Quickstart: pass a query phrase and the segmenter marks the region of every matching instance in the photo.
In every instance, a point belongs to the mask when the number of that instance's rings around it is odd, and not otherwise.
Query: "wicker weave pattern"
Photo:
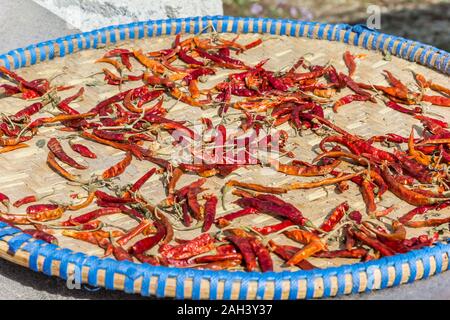
[[[216,272],[157,267],[97,258],[91,247],[79,247],[81,253],[36,241],[12,228],[0,223],[0,256],[37,271],[65,278],[76,270],[81,273],[83,282],[142,295],[151,295],[198,299],[296,299],[332,296],[383,288],[417,280],[447,270],[449,246],[440,245],[415,252],[366,263],[307,272],[303,271],[270,273]],[[15,69],[74,53],[82,50],[99,47],[121,41],[181,33],[198,33],[211,23],[218,32],[247,33],[263,33],[332,40],[376,50],[388,51],[393,55],[429,66],[448,74],[450,61],[448,53],[425,45],[367,30],[360,26],[334,25],[265,19],[218,17],[197,18],[147,22],[107,28],[80,35],[72,36],[14,51],[0,57],[0,62],[11,69]],[[1,181],[22,180],[30,175],[22,171],[19,175],[5,177]],[[364,119],[364,123],[371,123],[371,129],[384,126],[375,119]],[[121,158],[122,153],[110,154],[112,163]],[[24,151],[18,155],[23,158],[30,155]],[[351,113],[355,118],[363,115]],[[58,181],[48,181],[49,185]],[[30,166],[29,173],[34,169]]]

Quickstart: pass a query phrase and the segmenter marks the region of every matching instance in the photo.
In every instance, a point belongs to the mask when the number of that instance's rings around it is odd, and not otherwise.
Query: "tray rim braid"
[[[128,293],[136,293],[147,296],[199,299],[305,299],[331,297],[338,295],[370,291],[412,282],[447,270],[450,253],[450,244],[440,243],[433,247],[372,261],[309,271],[257,272],[197,270],[154,266],[124,261],[120,262],[110,258],[103,259],[60,247],[37,240],[15,228],[0,222],[0,257],[38,272],[67,279],[75,274],[84,283],[94,286],[101,286],[111,290],[122,290]],[[386,51],[395,56],[433,68],[445,74],[450,74],[450,54],[432,46],[402,38],[377,32],[362,25],[332,24],[280,19],[218,16],[207,16],[176,19],[156,20],[113,26],[60,38],[13,50],[0,56],[0,63],[10,69],[17,69],[77,52],[130,39],[137,39],[182,33],[198,33],[211,23],[218,32],[245,33],[260,33],[334,41],[338,41],[372,50]]]

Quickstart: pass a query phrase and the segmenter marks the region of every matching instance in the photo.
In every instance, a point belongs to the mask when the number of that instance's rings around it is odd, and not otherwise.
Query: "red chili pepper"
[[[400,112],[405,114],[414,115],[423,113],[423,111],[421,107],[416,107],[413,109],[408,109],[390,100],[385,102],[386,106],[387,106],[392,109]]]
[[[265,227],[254,227],[253,229],[259,233],[263,235],[267,235],[273,233],[278,232],[289,227],[295,225],[289,220],[285,220],[281,222],[273,225],[263,226]]]
[[[230,222],[238,218],[248,215],[257,213],[258,211],[254,208],[248,207],[250,208],[245,208],[232,213],[230,213],[221,217],[216,220],[216,225],[220,227],[224,227],[230,224]]]
[[[301,225],[306,225],[308,221],[302,214],[300,211],[293,206],[288,204],[282,204],[284,205],[277,204],[272,201],[265,201],[261,199],[255,198],[240,198],[235,203],[244,208],[248,207],[252,207],[261,212],[272,214],[285,217],[292,221],[293,223]]]
[[[282,259],[286,261],[290,260],[297,252],[301,250],[301,249],[293,246],[283,245],[279,245],[275,243],[271,240],[270,242],[271,250]],[[309,270],[316,269],[316,267],[306,260],[301,260],[295,265],[298,267],[303,270]]]
[[[242,255],[238,253],[229,253],[227,254],[223,254],[211,255],[203,256],[196,258],[195,257],[194,263],[198,264],[203,263],[209,263],[221,261],[232,260],[242,260]]]
[[[80,154],[81,156],[92,159],[96,159],[97,157],[98,156],[94,153],[87,147],[81,144],[75,144],[70,142],[69,144],[72,150]]]
[[[181,49],[178,53],[178,57],[184,62],[188,64],[202,66],[204,66],[204,63],[200,61],[197,60],[191,56],[190,57],[187,53],[187,50],[183,49]]]
[[[117,246],[113,246],[113,254],[117,261],[129,261],[133,262],[133,258],[126,250],[121,247]]]
[[[253,250],[257,256],[259,265],[262,272],[266,272],[273,271],[273,262],[270,253],[267,249],[260,241],[255,238],[251,238],[249,241],[251,245]]]
[[[204,223],[202,229],[203,232],[208,232],[211,227],[215,219],[216,213],[216,209],[218,200],[216,196],[212,195],[208,195],[203,197],[207,200],[206,201],[204,208],[205,215],[204,218]]]
[[[345,51],[343,58],[344,58],[344,61],[348,69],[349,73],[349,77],[351,77],[353,76],[356,69],[356,65],[355,58],[349,51]]]
[[[10,204],[10,200],[9,197],[2,193],[0,193],[0,201],[5,207],[9,208]]]
[[[348,104],[354,101],[368,101],[370,98],[370,96],[365,96],[357,94],[350,94],[346,96],[345,96],[334,103],[333,107],[333,111],[336,112],[337,112],[340,107],[344,105]]]
[[[434,105],[445,107],[450,107],[450,98],[442,96],[435,96],[423,95],[422,97],[422,101],[425,101],[430,103]]]
[[[155,246],[165,237],[166,233],[166,229],[161,223],[157,222],[155,224],[157,231],[155,235],[145,238],[137,242],[130,248],[128,252],[133,255],[138,255],[142,254],[151,249]]]
[[[345,250],[325,251],[314,254],[313,256],[319,258],[326,258],[330,259],[335,258],[345,258],[360,259],[365,257],[368,253],[368,251],[362,248],[356,248],[358,249]]]
[[[193,216],[196,220],[200,221],[204,219],[204,208],[200,206],[197,196],[201,191],[201,189],[197,188],[192,188],[188,191],[187,196],[187,201],[189,208],[192,212]]]
[[[60,206],[53,204],[39,204],[37,205],[28,206],[26,210],[27,214],[34,214],[45,211],[54,210],[58,208]]]
[[[242,237],[241,237],[234,235],[230,235],[226,237],[230,241],[236,246],[242,255],[246,264],[246,267],[247,271],[252,271],[256,269],[257,263],[256,257],[249,239]]]
[[[95,196],[99,199],[106,202],[111,203],[117,203],[124,204],[136,202],[137,201],[129,198],[121,197],[123,198],[121,198],[114,196],[112,196],[102,191],[98,190],[95,191]]]
[[[389,187],[389,190],[393,193],[399,198],[407,202],[412,205],[417,206],[430,205],[437,204],[449,200],[445,198],[435,198],[429,197],[417,192],[411,190],[402,185],[396,181],[394,177],[390,174],[387,167],[383,166],[382,169],[382,175],[384,179]]]
[[[81,165],[68,155],[67,154],[63,149],[61,145],[57,139],[56,138],[52,138],[48,141],[47,145],[49,149],[58,159],[72,167],[78,169],[87,169],[87,167],[82,165]]]
[[[165,258],[170,259],[182,260],[183,259],[188,259],[197,255],[208,252],[214,249],[214,239],[210,235],[206,233],[199,236],[191,240],[177,246],[165,245],[161,246],[159,251]]]
[[[390,256],[395,255],[395,252],[384,244],[382,243],[378,240],[369,236],[362,232],[357,230],[351,230],[351,234],[357,239],[359,240],[365,244],[378,251],[383,256]]]
[[[102,216],[116,214],[120,213],[123,211],[119,208],[113,207],[106,207],[108,208],[103,208],[92,211],[79,216],[74,218],[70,218],[70,219],[61,223],[64,226],[76,226],[81,224],[85,224],[95,219],[97,219]]]
[[[58,241],[56,237],[46,232],[38,230],[32,229],[28,229],[30,230],[23,230],[24,233],[29,235],[36,239],[44,241],[51,244],[58,245]]]
[[[131,152],[127,152],[124,159],[119,162],[105,171],[103,172],[102,177],[104,179],[110,179],[118,176],[122,174],[131,163],[132,161],[132,156]]]
[[[131,189],[130,187],[130,192],[134,193],[140,190],[145,183],[155,174],[156,170],[155,168],[152,168],[132,185]]]
[[[34,115],[40,111],[44,106],[44,104],[40,102],[37,102],[19,111],[10,118],[14,119],[15,121],[19,121],[22,119],[30,117]]]
[[[329,216],[322,224],[320,227],[323,231],[329,232],[334,229],[334,228],[344,216],[347,211],[348,211],[349,207],[348,202],[344,202],[338,206]]]
[[[159,266],[160,264],[159,259],[153,256],[149,256],[144,254],[134,254],[133,256],[139,260],[139,261],[143,263],[147,263],[154,266]]]

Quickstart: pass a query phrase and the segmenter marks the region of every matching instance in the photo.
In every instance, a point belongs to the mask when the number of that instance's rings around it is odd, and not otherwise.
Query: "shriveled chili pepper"
[[[243,256],[246,266],[246,270],[248,271],[252,271],[256,269],[257,263],[256,256],[251,245],[250,240],[244,237],[240,237],[235,235],[229,235],[228,234],[227,239],[235,245]]]
[[[140,262],[149,264],[155,266],[159,266],[160,264],[160,263],[157,257],[147,255],[143,254],[134,254],[133,256],[140,261]]]
[[[157,231],[155,235],[145,238],[137,242],[129,249],[129,253],[133,255],[137,255],[142,254],[151,249],[159,243],[164,238],[166,234],[166,229],[161,223],[157,222],[155,224]]]
[[[241,182],[236,180],[229,180],[226,185],[230,187],[239,187],[259,192],[264,192],[274,194],[280,194],[288,192],[283,188],[266,186],[265,186],[257,184]]]
[[[26,229],[28,230],[23,230],[24,233],[29,235],[36,239],[44,241],[51,244],[58,245],[58,241],[56,237],[46,232],[40,230],[32,229]]]
[[[368,251],[362,248],[358,248],[354,249],[346,250],[324,251],[320,252],[314,254],[313,256],[319,258],[326,258],[330,259],[335,258],[345,258],[360,259],[364,257],[368,254]]]
[[[363,222],[364,227],[365,227],[377,235],[377,237],[382,238],[387,240],[400,241],[404,240],[406,237],[406,230],[403,224],[398,221],[394,220],[393,222],[392,220],[392,228],[394,232],[392,233],[387,233],[383,231],[378,230],[378,228],[374,227],[368,222]]]
[[[301,249],[293,246],[283,245],[279,245],[272,241],[270,241],[271,250],[282,259],[286,261],[290,259],[291,259],[293,255]],[[306,260],[301,260],[295,265],[298,267],[303,270],[311,270],[316,269],[316,267]]]
[[[355,58],[349,51],[345,51],[343,56],[344,60],[345,63],[348,69],[349,74],[349,77],[352,77],[356,69],[356,65]]]
[[[134,57],[142,64],[146,67],[150,69],[154,72],[158,74],[163,74],[165,70],[165,68],[162,64],[155,60],[149,58],[141,51],[143,50],[135,50],[134,52],[133,50]]]
[[[286,265],[291,266],[296,265],[301,261],[317,253],[318,252],[323,251],[325,248],[324,244],[320,241],[312,241],[306,245],[300,250],[293,255],[286,263]]]
[[[408,109],[404,107],[393,101],[389,100],[385,102],[386,106],[387,106],[392,109],[400,112],[406,114],[413,115],[420,114],[423,112],[422,108],[418,107],[414,107],[413,109]]]
[[[81,144],[77,144],[69,142],[69,144],[72,150],[78,153],[82,156],[86,158],[95,159],[97,158],[97,155],[91,151],[88,147]]]
[[[131,163],[132,159],[132,156],[131,152],[127,152],[124,159],[119,162],[105,171],[103,172],[102,177],[104,179],[110,179],[118,176],[122,174]]]
[[[448,223],[450,222],[450,217],[445,217],[447,218],[432,218],[427,220],[417,221],[411,221],[405,222],[405,226],[412,228],[416,228],[431,227],[439,226],[443,224]]]
[[[2,203],[5,207],[9,208],[10,204],[10,200],[8,196],[2,193],[0,193],[0,203]]]
[[[203,253],[208,252],[214,249],[214,239],[209,234],[205,233],[183,244],[177,246],[165,245],[161,246],[160,253],[166,258],[170,258],[179,260],[183,259],[187,259]]]
[[[28,207],[27,208],[26,210],[27,214],[33,214],[38,213],[44,211],[53,210],[58,208],[59,206],[55,204],[39,204],[37,205],[32,205]]]
[[[278,162],[271,161],[271,164],[275,167],[277,171],[288,175],[303,176],[307,177],[327,175],[337,167],[341,162],[340,160],[334,160],[332,163],[323,165],[300,166],[294,165],[290,165],[282,164]]]
[[[364,233],[358,230],[351,230],[351,233],[354,237],[370,247],[374,249],[379,252],[382,256],[390,256],[395,255],[395,252],[391,249],[382,243],[378,240],[374,238],[370,237]]]
[[[321,229],[326,232],[329,232],[334,229],[334,228],[344,216],[347,211],[349,210],[349,206],[347,202],[344,202],[334,209],[334,210],[321,225],[320,228]]]
[[[432,198],[411,190],[396,181],[386,166],[382,166],[382,171],[381,171],[383,178],[389,187],[389,190],[393,193],[399,198],[407,202],[412,205],[416,206],[431,205],[436,204],[447,201],[449,200],[446,198]]]
[[[132,185],[129,192],[134,193],[140,190],[145,183],[155,174],[156,170],[155,168],[152,168]]]
[[[47,209],[33,211],[27,212],[27,217],[33,220],[34,221],[44,222],[49,221],[60,219],[65,211],[65,208],[60,206],[52,207],[48,206]]]
[[[136,202],[136,200],[124,197],[118,197],[110,195],[102,191],[98,190],[94,192],[96,193],[95,194],[96,198],[104,201],[110,203],[119,203],[123,204],[132,203]]]
[[[400,217],[399,217],[398,221],[403,224],[405,224],[409,221],[413,219],[416,215],[421,215],[431,210],[440,210],[449,206],[450,205],[450,201],[448,202],[444,202],[440,204],[420,206],[411,210],[407,213]]]
[[[291,205],[285,204],[281,205],[277,204],[272,201],[266,201],[256,198],[240,198],[235,203],[244,208],[247,207],[252,207],[261,212],[272,214],[277,216],[281,216],[287,218],[296,224],[305,225],[309,223],[309,220],[305,218],[302,214],[298,209]]]
[[[234,220],[241,217],[248,215],[257,213],[257,210],[254,208],[248,207],[250,208],[245,208],[232,213],[227,214],[218,218],[215,222],[217,226],[222,228],[228,225]]]
[[[212,195],[208,195],[203,197],[207,200],[206,201],[204,208],[205,215],[204,216],[204,223],[202,229],[203,232],[208,232],[214,222],[216,214],[216,209],[218,200],[216,196]]]
[[[78,169],[87,169],[87,167],[82,165],[81,165],[68,155],[67,154],[63,149],[61,145],[57,139],[56,138],[52,138],[48,141],[47,145],[49,149],[58,159],[72,167]]]
[[[100,217],[107,215],[117,214],[122,212],[123,211],[119,208],[113,207],[109,207],[105,208],[97,209],[96,210],[86,213],[74,218],[71,217],[70,219],[61,223],[61,225],[66,226],[74,226],[87,223],[90,221],[97,219]]]
[[[445,107],[450,107],[450,98],[442,96],[435,96],[423,95],[422,97],[422,101],[425,101],[430,103],[434,105]]]
[[[117,261],[129,261],[133,262],[133,258],[126,250],[119,246],[113,246],[113,254]]]
[[[73,175],[63,168],[57,163],[55,155],[51,152],[49,152],[48,155],[47,159],[47,163],[49,166],[51,168],[64,178],[70,181],[77,182],[79,181],[79,176]]]

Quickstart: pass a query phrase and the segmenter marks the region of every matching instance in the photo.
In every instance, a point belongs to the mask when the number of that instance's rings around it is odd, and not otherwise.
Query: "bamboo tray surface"
[[[48,274],[66,277],[71,273],[80,271],[83,282],[145,295],[172,296],[179,298],[306,298],[328,296],[385,287],[419,279],[447,269],[448,256],[442,252],[449,249],[442,244],[407,254],[401,259],[389,264],[386,259],[352,265],[358,261],[351,259],[328,259],[310,258],[310,262],[325,270],[301,271],[297,268],[281,268],[282,261],[274,255],[275,272],[264,274],[235,271],[221,272],[146,266],[127,262],[120,263],[110,259],[97,260],[105,253],[99,247],[56,234],[60,248],[34,241],[12,231],[2,232],[0,227],[0,256],[17,263]],[[270,56],[266,69],[275,71],[292,66],[300,56],[307,55],[312,64],[324,65],[330,62],[340,71],[347,71],[341,55],[347,50],[367,56],[358,62],[355,80],[367,83],[386,84],[382,71],[387,69],[408,85],[415,83],[411,71],[420,73],[437,83],[448,84],[448,76],[421,65],[393,56],[390,60],[383,59],[383,53],[333,41],[269,34],[242,34],[238,42],[247,43],[262,38],[263,44],[240,55],[240,59],[252,66]],[[105,85],[101,70],[112,66],[94,62],[114,47],[152,51],[171,47],[175,35],[161,35],[153,38],[125,39],[113,44],[111,40],[94,48],[59,57],[22,68],[18,71],[25,79],[54,78],[53,84],[75,85],[76,89],[59,93],[62,99],[71,95],[82,86],[86,89],[83,100],[70,105],[78,111],[86,112],[99,102],[119,92],[117,87]],[[58,130],[56,126],[39,129],[39,134],[29,143],[30,147],[0,156],[0,167],[3,173],[0,177],[1,190],[14,201],[30,194],[42,195],[54,190],[54,194],[39,202],[46,203],[51,200],[68,203],[70,194],[87,195],[85,190],[73,184],[69,184],[46,165],[47,147],[40,148],[36,144],[39,140],[72,135]],[[368,102],[355,102],[341,108],[337,115],[328,107],[324,114],[343,129],[366,138],[391,132],[408,137],[411,126],[421,124],[417,120],[379,104]],[[359,189],[350,183],[350,190],[338,195],[334,186],[316,189],[292,191],[281,197],[299,208],[315,225],[319,225],[332,209],[346,200],[354,210],[366,211]],[[214,177],[208,179],[206,187],[220,198],[222,185],[229,179],[275,186],[295,181],[310,181],[318,179],[288,176],[267,168],[254,167],[239,169],[225,179]],[[81,172],[86,179],[92,174],[99,174],[122,159],[126,153],[80,138],[76,138],[97,154],[99,159],[82,158],[71,151],[63,139],[63,146],[78,162],[89,165],[89,169]],[[322,138],[308,130],[297,134],[288,124],[277,128],[287,130],[297,159],[310,162],[316,155],[317,146]],[[173,106],[167,117],[176,120],[187,120],[195,124],[200,117],[213,117],[214,124],[220,122],[215,109],[202,110],[167,97],[164,106]],[[133,182],[155,165],[149,162],[135,160],[115,183],[122,186]],[[155,175],[142,190],[142,195],[152,203],[158,203],[166,197],[160,175]],[[387,192],[378,206],[382,209],[393,205],[397,208],[391,217],[400,216],[414,208]],[[107,224],[129,230],[138,224],[135,220],[121,214],[100,218]],[[236,225],[259,226],[273,224],[278,220],[266,215],[253,215],[237,220]],[[31,102],[9,97],[0,100],[0,108],[4,114],[13,114]],[[47,248],[61,252],[61,259],[48,259],[25,248],[33,244]],[[445,108],[426,106],[426,111],[450,122],[450,113]],[[160,156],[170,160],[177,159],[177,150],[169,145],[161,145]],[[209,77],[203,88],[209,88],[225,78],[231,71],[221,70],[217,75]],[[236,197],[228,194],[226,211],[218,204],[218,217],[238,209],[232,202]],[[177,231],[176,236],[183,239],[190,239],[200,234],[199,230]],[[176,186],[180,187],[198,179],[196,175],[184,174]],[[94,204],[81,212],[66,212],[61,220],[98,208]],[[78,259],[63,261],[65,252],[82,252]],[[408,238],[425,233],[423,229],[408,229]],[[220,21],[225,18],[188,19],[179,21]],[[123,84],[122,90],[139,86],[141,82]],[[278,243],[295,244],[280,236],[273,239]],[[223,37],[232,39],[235,31],[228,28]],[[133,74],[139,74],[143,67],[135,62]],[[412,270],[409,256],[420,258]],[[133,30],[133,26],[118,27],[118,30]],[[62,54],[60,45],[53,54]],[[351,92],[344,89],[339,97]],[[169,21],[157,23],[177,23]]]

